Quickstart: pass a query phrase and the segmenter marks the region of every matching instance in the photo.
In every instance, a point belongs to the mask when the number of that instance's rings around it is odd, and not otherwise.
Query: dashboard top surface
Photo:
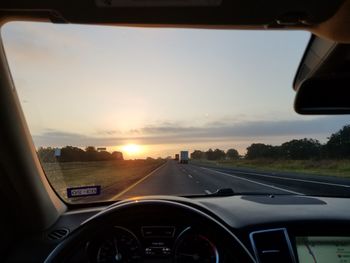
[[[343,221],[348,221],[350,217],[350,210],[349,208],[350,200],[345,198],[323,197],[317,197],[290,195],[278,195],[274,196],[262,195],[247,195],[245,196],[215,197],[205,198],[193,198],[189,199],[185,198],[177,197],[155,196],[146,198],[163,199],[170,199],[181,202],[189,202],[195,205],[199,205],[208,210],[214,215],[222,220],[231,227],[237,229],[266,224],[281,224],[290,222],[315,221],[326,221],[330,220]],[[63,214],[61,220],[65,221],[74,218],[82,220],[91,216],[104,209],[106,207],[98,207],[74,210],[71,210]]]
[[[252,226],[265,224],[282,223],[306,221],[324,221],[331,220],[348,221],[350,217],[350,210],[349,208],[350,200],[345,198],[310,197],[306,196],[295,196],[284,195],[280,196],[237,196],[225,198],[217,198],[203,199],[197,200],[207,207],[233,228],[242,228]]]

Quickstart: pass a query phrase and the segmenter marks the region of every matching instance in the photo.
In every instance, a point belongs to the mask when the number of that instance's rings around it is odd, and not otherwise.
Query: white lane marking
[[[164,164],[154,170],[136,182],[130,186],[125,189],[121,192],[117,194],[108,200],[110,201],[114,201],[121,196],[130,190],[137,185],[142,182],[149,177],[166,165],[166,163],[164,163]]]
[[[330,183],[317,181],[304,179],[291,178],[287,177],[275,176],[274,174],[276,173],[272,173],[273,176],[263,174],[248,172],[232,171],[233,173],[246,174],[259,176],[264,177],[275,178],[284,180],[297,181],[309,183],[319,184],[323,185],[327,185],[341,187],[350,188],[350,185],[346,185],[334,183]]]
[[[211,194],[211,191],[207,190],[205,190],[203,191],[207,194]]]
[[[193,178],[192,175],[188,174],[188,177],[192,179]]]
[[[237,176],[230,174],[221,172],[207,168],[203,167],[200,168],[207,170],[221,174],[233,177],[234,178],[246,181],[260,185],[267,187],[268,187],[282,191],[288,192],[294,194],[301,195],[305,195],[305,194],[298,192],[290,190],[289,190],[275,186],[263,183],[258,182],[248,179]]]

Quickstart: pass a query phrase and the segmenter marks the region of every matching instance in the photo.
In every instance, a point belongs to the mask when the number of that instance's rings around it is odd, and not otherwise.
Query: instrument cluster
[[[91,241],[87,244],[87,251],[90,261],[96,263],[147,263],[151,262],[168,263],[193,263],[197,262],[206,263],[215,263],[224,262],[221,257],[222,252],[218,243],[217,237],[211,234],[207,231],[199,231],[194,226],[151,225],[127,227],[118,225],[100,233]]]

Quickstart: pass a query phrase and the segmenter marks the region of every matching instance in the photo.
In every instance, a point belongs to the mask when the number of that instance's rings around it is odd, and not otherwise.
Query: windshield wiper
[[[233,190],[232,188],[221,188],[219,189],[215,192],[211,194],[205,195],[208,196],[232,196],[236,194]]]
[[[273,198],[276,196],[281,196],[292,195],[288,193],[286,194],[277,194],[271,193],[251,192],[236,192],[231,188],[221,188],[219,189],[213,193],[209,194],[205,194],[185,195],[182,197],[187,197],[191,198],[196,197],[223,197],[228,196],[245,195],[264,196],[268,196],[269,198]]]

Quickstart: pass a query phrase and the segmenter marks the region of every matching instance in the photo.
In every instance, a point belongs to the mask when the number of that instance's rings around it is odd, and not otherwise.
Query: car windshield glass
[[[17,93],[43,169],[51,185],[64,200],[72,203],[114,200],[143,195],[212,195],[219,189],[229,188],[218,193],[226,194],[293,194],[349,196],[350,150],[350,128],[347,116],[300,116],[293,111],[294,91],[292,87],[293,78],[310,37],[309,33],[298,31],[250,31],[92,26],[26,22],[11,22],[2,27],[2,39]]]

